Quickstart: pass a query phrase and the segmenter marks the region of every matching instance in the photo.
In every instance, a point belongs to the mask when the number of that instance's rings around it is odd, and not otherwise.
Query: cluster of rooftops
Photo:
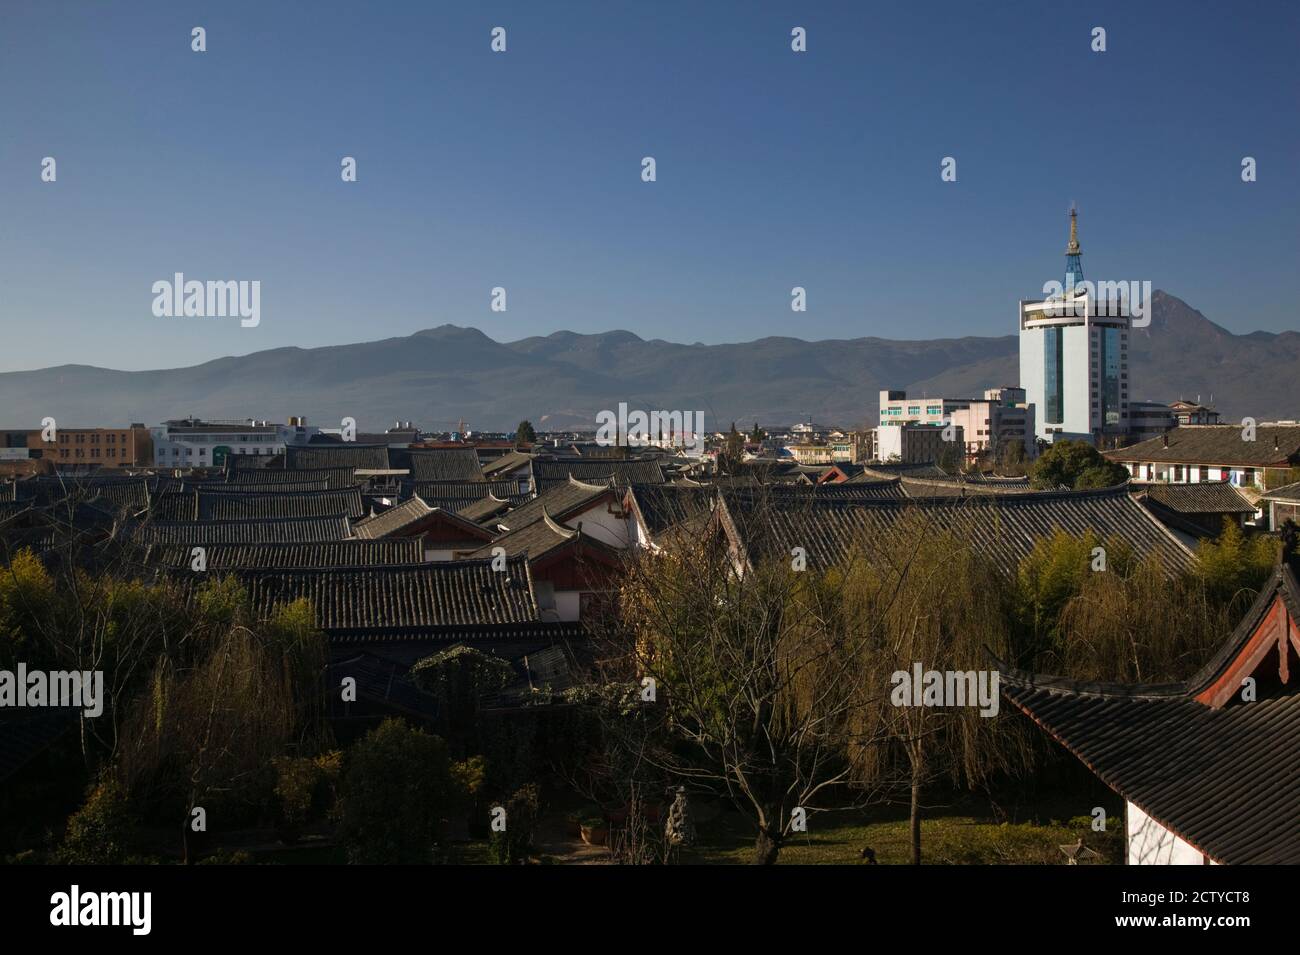
[[[726,543],[739,573],[765,556],[803,548],[810,569],[833,566],[919,510],[1009,573],[1040,539],[1058,530],[1124,541],[1136,557],[1158,556],[1171,575],[1191,568],[1195,538],[1213,533],[1225,518],[1249,522],[1255,506],[1225,484],[1033,490],[1023,478],[962,477],[932,466],[751,464],[728,476],[705,477],[692,463],[669,456],[554,454],[466,449],[339,445],[291,447],[275,458],[230,457],[222,470],[148,471],[127,475],[40,476],[0,484],[0,560],[26,546],[51,561],[75,558],[196,584],[212,573],[239,577],[259,614],[299,598],[309,598],[337,669],[355,676],[371,707],[405,710],[416,700],[405,674],[421,656],[462,643],[496,654],[513,663],[524,685],[563,687],[581,658],[591,608],[616,587],[623,559],[637,551],[671,549],[679,535],[716,535]],[[1214,861],[1299,861],[1300,699],[1294,692],[1300,594],[1294,569],[1284,562],[1255,609],[1202,674],[1178,687],[1095,687],[1006,671],[1004,694],[1135,804]],[[1221,779],[1258,778],[1278,824],[1291,825],[1289,841],[1263,840],[1256,825],[1218,823],[1203,801],[1225,798],[1206,771]],[[1243,673],[1263,667],[1288,691],[1273,701],[1246,710],[1219,691]],[[1277,761],[1269,752],[1288,758],[1285,777],[1267,775]]]

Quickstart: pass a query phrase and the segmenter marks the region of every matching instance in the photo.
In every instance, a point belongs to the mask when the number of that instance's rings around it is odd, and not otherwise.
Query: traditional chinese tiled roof
[[[534,521],[522,528],[502,535],[470,556],[487,559],[492,557],[497,548],[503,548],[507,556],[526,556],[531,563],[535,563],[565,548],[574,547],[580,552],[589,552],[607,562],[621,559],[619,552],[603,542],[558,523],[544,512],[541,520]]]
[[[1148,499],[1178,513],[1192,515],[1211,514],[1227,514],[1252,515],[1256,509],[1237,489],[1227,482],[1203,482],[1192,484],[1151,484],[1133,487],[1139,497]]]
[[[411,478],[418,482],[482,482],[484,477],[476,451],[471,448],[447,448],[443,449],[395,449],[390,452],[391,467],[409,469]]]
[[[151,510],[159,520],[184,519],[218,521],[259,520],[345,516],[357,520],[366,513],[359,487],[347,489],[293,493],[257,493],[198,491],[183,495],[162,495]]]
[[[460,528],[464,533],[464,540],[475,541],[486,539],[491,534],[473,522],[458,516],[454,512],[431,506],[419,496],[415,496],[381,513],[357,522],[354,526],[354,531],[358,537],[365,539],[384,538],[409,532],[415,526],[425,524],[436,517],[451,526]]]
[[[507,473],[529,465],[533,458],[532,454],[516,451],[510,451],[482,465],[482,471],[486,479],[491,480],[494,475]]]
[[[488,519],[495,525],[503,525],[509,530],[518,530],[541,518],[545,512],[559,522],[566,522],[573,516],[595,505],[604,498],[612,502],[622,498],[608,483],[589,483],[573,479],[569,479],[552,487],[531,500],[509,512],[504,517]]]
[[[323,518],[234,521],[140,522],[130,527],[129,536],[136,542],[142,544],[226,544],[305,543],[340,540],[352,537],[349,519],[344,516]]]
[[[803,547],[810,567],[826,567],[845,561],[853,552],[870,547],[908,514],[916,514],[965,541],[1010,574],[1038,541],[1058,528],[1075,536],[1091,531],[1104,541],[1115,536],[1128,544],[1139,559],[1158,554],[1169,574],[1190,569],[1194,555],[1120,487],[1083,491],[1055,491],[947,498],[900,499],[839,503],[812,496],[760,494],[736,489],[723,491],[723,526],[733,541],[741,545],[750,561],[767,554],[788,555],[794,547]]]
[[[656,538],[679,526],[700,527],[711,517],[718,493],[715,487],[704,485],[634,485],[627,491],[627,499],[632,511],[651,538]]]
[[[206,545],[207,571],[318,568],[398,565],[420,563],[423,558],[421,543],[417,538],[396,538],[389,540],[347,540],[301,543],[225,544]],[[192,567],[193,545],[179,544],[149,546],[144,559],[145,563],[183,569]]]
[[[418,481],[413,483],[413,493],[431,503],[436,499],[442,507],[448,502],[468,503],[492,495],[504,498],[519,495],[519,482],[509,481],[432,482],[428,481]]]
[[[275,606],[302,598],[310,600],[316,612],[318,625],[333,637],[349,633],[409,629],[429,629],[522,624],[538,620],[538,610],[526,561],[522,558],[507,560],[505,571],[494,571],[490,559],[430,562],[411,567],[356,568],[303,571],[237,572],[260,616],[268,615]]]
[[[1265,493],[1261,499],[1265,501],[1270,501],[1292,503],[1300,503],[1300,482],[1297,482],[1276,488]]]
[[[1184,683],[1160,685],[1088,684],[1000,668],[1001,693],[1059,741],[1114,790],[1174,834],[1218,862],[1237,864],[1300,863],[1300,676],[1300,631],[1295,624],[1300,607],[1300,587],[1293,569],[1283,564],[1224,646],[1198,674]],[[1273,691],[1253,700],[1240,698],[1240,679],[1230,680],[1231,697],[1212,703],[1207,697],[1225,672],[1241,666],[1259,667],[1263,678],[1279,679],[1279,667],[1287,679]],[[1256,645],[1276,651],[1254,661]]]
[[[335,443],[326,443],[302,446],[287,446],[285,453],[286,470],[332,469],[346,467],[355,469],[382,470],[391,468],[388,445],[363,445],[347,442]]]
[[[1116,462],[1204,465],[1222,465],[1242,467],[1268,467],[1283,468],[1300,463],[1300,425],[1275,425],[1259,424],[1253,432],[1254,440],[1244,440],[1252,433],[1238,425],[1187,425],[1174,428],[1160,437],[1150,439],[1125,448],[1105,452],[1106,457]]]
[[[273,469],[233,469],[228,472],[227,486],[252,485],[297,484],[304,482],[312,482],[325,481],[328,488],[335,489],[349,487],[356,483],[354,466],[340,466],[323,468],[301,468],[293,470]]]
[[[467,503],[462,502],[455,510],[458,515],[468,520],[481,524],[494,517],[499,517],[514,508],[519,507],[533,499],[533,494],[522,494],[503,498],[492,495]]]
[[[98,503],[113,510],[138,510],[148,506],[151,488],[159,486],[159,479],[145,476],[93,475],[81,475],[38,476],[24,480],[15,487],[16,499],[48,504],[70,499]]]
[[[613,459],[605,460],[552,460],[534,459],[533,464],[533,473],[538,492],[563,484],[571,478],[588,483],[602,482],[611,479],[621,486],[637,483],[660,484],[666,482],[662,466],[657,461]]]
[[[264,483],[238,482],[231,483],[208,481],[193,483],[185,482],[180,490],[189,492],[200,491],[223,493],[271,494],[280,493],[298,493],[331,490],[331,484],[326,478],[313,480],[268,482]],[[292,472],[275,472],[279,473],[294,473]]]

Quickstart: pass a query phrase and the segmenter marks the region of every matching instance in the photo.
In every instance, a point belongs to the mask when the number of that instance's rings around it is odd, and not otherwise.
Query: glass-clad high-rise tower
[[[1019,303],[1020,356],[1020,384],[1026,391],[1026,400],[1036,406],[1036,435],[1048,442],[1064,438],[1082,439],[1098,443],[1101,437],[1126,433],[1129,427],[1129,376],[1128,353],[1130,326],[1128,303],[1115,296],[1106,282],[1106,295],[1098,296],[1096,286],[1083,280],[1076,210],[1070,210],[1070,237],[1066,252],[1066,271],[1061,294]]]

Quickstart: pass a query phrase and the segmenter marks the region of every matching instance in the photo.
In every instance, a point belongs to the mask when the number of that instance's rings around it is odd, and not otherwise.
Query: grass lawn
[[[978,814],[958,811],[922,821],[922,862],[928,864],[1032,864],[1061,865],[1068,861],[1058,846],[1075,843],[1082,834],[1087,846],[1103,854],[1094,864],[1122,862],[1123,845],[1121,816],[1112,816],[1108,832],[1092,832],[1087,818],[1036,823],[1000,823]],[[906,814],[879,812],[823,813],[810,816],[808,833],[794,835],[780,853],[777,864],[867,864],[859,858],[862,847],[871,846],[880,864],[907,864],[910,859],[909,828]],[[751,862],[754,836],[745,819],[730,811],[698,827],[698,845],[681,861],[696,864],[739,864]]]

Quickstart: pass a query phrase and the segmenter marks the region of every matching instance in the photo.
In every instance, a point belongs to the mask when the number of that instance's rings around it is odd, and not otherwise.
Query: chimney
[[[1162,436],[1163,445],[1164,449],[1169,447],[1169,441],[1167,433]]]

